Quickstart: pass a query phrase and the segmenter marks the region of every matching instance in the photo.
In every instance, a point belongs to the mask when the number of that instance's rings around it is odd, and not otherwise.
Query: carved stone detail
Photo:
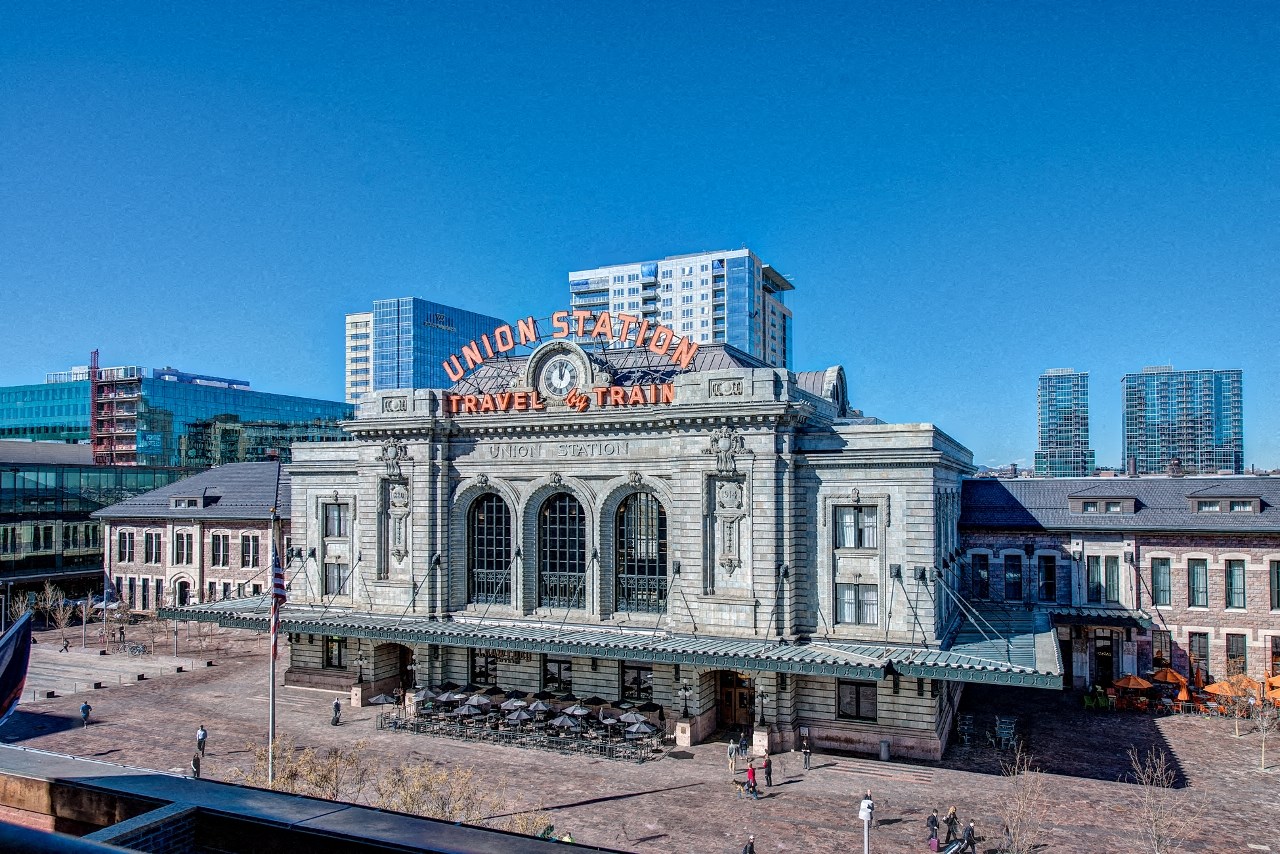
[[[734,429],[725,426],[711,434],[709,446],[703,453],[716,455],[717,472],[724,474],[737,474],[736,456],[745,452],[745,441]]]
[[[628,484],[633,488],[638,489],[642,487],[644,482],[643,476],[639,471],[633,470],[628,474]]]
[[[384,441],[377,459],[384,464],[386,477],[397,479],[401,477],[401,462],[409,459],[407,447],[402,440],[392,438]]]
[[[559,472],[555,472],[550,476],[549,481],[550,485],[557,488],[563,486],[564,482],[563,476]]]
[[[410,511],[410,496],[407,486],[403,483],[393,483],[389,485],[388,498],[388,513],[390,529],[390,553],[396,563],[403,563],[408,554],[408,534]]]

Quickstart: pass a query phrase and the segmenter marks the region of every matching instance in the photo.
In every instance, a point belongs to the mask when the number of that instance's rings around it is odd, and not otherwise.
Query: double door
[[[752,679],[732,671],[721,671],[720,676],[719,701],[719,723],[721,727],[749,727],[755,723],[755,698],[754,683]]]

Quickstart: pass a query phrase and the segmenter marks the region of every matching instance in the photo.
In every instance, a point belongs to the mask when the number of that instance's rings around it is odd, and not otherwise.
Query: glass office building
[[[373,310],[372,345],[373,391],[404,388],[447,388],[453,384],[443,369],[443,360],[507,322],[500,319],[414,297],[375,300]],[[360,357],[352,354],[349,343],[348,360]]]
[[[1139,373],[1127,374],[1122,378],[1124,427],[1123,440],[1126,465],[1135,467],[1138,474],[1165,473],[1176,459],[1185,473],[1243,473],[1242,371],[1238,370],[1200,370],[1176,371],[1170,366],[1146,367]]]
[[[1095,456],[1089,442],[1089,404],[1088,373],[1065,368],[1048,370],[1039,377],[1037,393],[1038,428],[1038,445],[1035,455],[1035,472],[1037,477],[1080,477],[1094,475]]]
[[[89,442],[91,417],[97,419],[93,451],[97,463],[157,466],[183,465],[181,442],[191,423],[231,416],[245,422],[278,422],[300,424],[335,421],[351,417],[352,407],[343,402],[266,393],[252,390],[245,381],[184,373],[176,370],[127,366],[100,369],[97,402],[91,415],[89,370],[83,367],[48,375],[46,384],[0,387],[0,438],[42,441]]]

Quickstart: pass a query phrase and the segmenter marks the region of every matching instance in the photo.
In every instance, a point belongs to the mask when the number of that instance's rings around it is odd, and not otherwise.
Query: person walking
[[[193,779],[200,779],[200,774],[201,758],[199,753],[194,753],[190,765]]]
[[[69,640],[64,637],[62,646],[58,652],[65,653],[69,651]]]
[[[944,823],[947,829],[946,837],[943,844],[949,843],[960,837],[960,823],[955,806],[951,806],[948,811],[944,819]]]
[[[972,854],[977,854],[975,830],[974,821],[971,819],[965,829],[962,838],[962,845],[959,851],[964,853],[966,850]]]
[[[926,820],[926,824],[928,831],[927,841],[937,840],[940,824],[937,808],[934,808],[929,816]]]
[[[773,786],[772,779],[772,761],[770,755],[766,752],[764,755],[762,767],[764,772],[765,784],[766,788],[771,788]]]
[[[340,698],[335,697],[332,706],[332,714],[331,725],[335,726],[339,725],[341,716],[341,702]]]
[[[731,731],[729,738],[727,749],[727,758],[729,769],[731,774],[736,774],[736,760],[738,751],[737,744],[737,738]]]
[[[801,740],[801,749],[803,760],[803,767],[805,771],[809,771],[811,767],[811,747],[807,737]]]
[[[759,795],[756,777],[756,771],[753,760],[749,760],[747,768],[747,789],[753,799],[759,799]]]
[[[754,834],[749,834],[748,839],[742,850],[742,854],[755,854],[754,839]]]
[[[87,727],[90,714],[92,708],[89,703],[86,701],[81,704],[80,710],[83,727]]]
[[[739,755],[744,757],[749,755],[749,745],[747,733],[745,726],[739,739],[738,750]]]
[[[202,723],[196,733],[196,744],[198,753],[202,758],[205,754],[207,737],[208,734],[206,729]]]

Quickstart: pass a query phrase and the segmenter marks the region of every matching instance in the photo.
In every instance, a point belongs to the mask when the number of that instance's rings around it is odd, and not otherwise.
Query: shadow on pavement
[[[13,743],[27,739],[73,729],[82,729],[83,725],[79,717],[27,711],[19,707],[0,729],[0,738],[7,743]],[[98,724],[90,717],[90,728]]]

